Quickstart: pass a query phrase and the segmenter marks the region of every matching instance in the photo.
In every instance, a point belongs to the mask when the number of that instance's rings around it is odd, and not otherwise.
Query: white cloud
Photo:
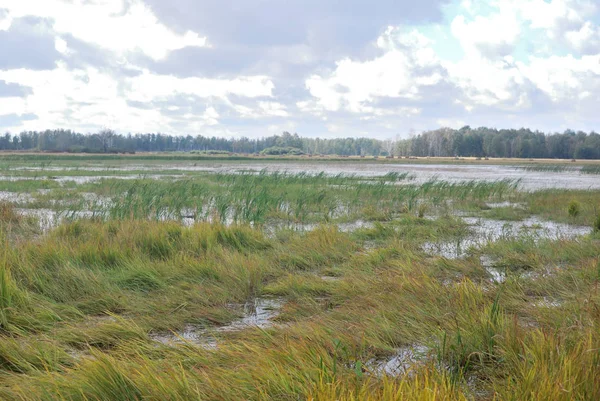
[[[598,14],[598,5],[596,1],[588,0],[553,0],[549,1],[537,0],[527,0],[523,1],[511,0],[511,2],[520,15],[529,25],[533,29],[541,30],[550,41],[547,52],[552,55],[552,42],[566,44],[572,51],[584,54],[596,54],[600,52],[600,28],[590,20]]]
[[[12,23],[12,19],[10,15],[11,14],[5,13],[7,14],[3,15],[0,12],[0,31],[6,31],[11,28]]]
[[[600,47],[595,47],[596,55],[535,57],[517,60],[512,54],[519,41],[532,39],[522,37],[527,25],[550,32],[569,26],[583,25],[565,36],[574,48],[582,49],[600,36],[595,25],[582,20],[591,13],[589,3],[584,1],[555,0],[550,3],[534,0],[513,1],[509,0],[491,3],[496,7],[485,16],[477,15],[468,18],[457,14],[451,25],[451,31],[464,51],[463,57],[457,61],[441,60],[433,50],[433,42],[417,32],[401,34],[400,28],[389,28],[377,40],[376,44],[385,54],[366,61],[342,59],[331,74],[313,75],[306,80],[306,85],[315,100],[296,103],[302,111],[316,114],[322,110],[329,111],[347,110],[361,115],[360,120],[367,121],[402,115],[410,118],[422,114],[422,110],[418,105],[425,87],[453,87],[457,89],[442,107],[447,108],[454,104],[462,106],[471,115],[479,108],[493,109],[500,113],[534,111],[540,93],[547,95],[548,100],[567,109],[588,108],[592,101],[598,101],[600,90]],[[381,109],[374,101],[379,98],[400,98],[416,106],[399,109],[389,106]],[[442,122],[464,123],[462,119],[437,119]],[[464,5],[474,10],[471,3],[467,1]],[[567,25],[566,20],[575,25]]]
[[[441,127],[446,127],[450,128],[459,129],[467,125],[465,121],[460,119],[454,119],[442,118],[444,119],[439,119],[435,122]]]
[[[286,109],[286,106],[282,104],[277,102],[267,101],[259,101],[255,107],[251,107],[240,105],[229,104],[241,117],[246,118],[251,118],[255,119],[269,117],[288,117],[289,115]]]
[[[565,37],[574,49],[580,52],[587,53],[588,51],[596,54],[600,52],[600,28],[589,21],[588,21],[583,24],[579,30],[573,30],[566,32]]]
[[[598,61],[592,57],[556,56],[542,57],[529,55],[527,59],[515,60],[512,55],[514,48],[519,41],[531,42],[532,36],[522,36],[526,27],[539,30],[546,36],[545,46],[551,53],[557,39],[564,40],[574,49],[581,52],[587,49],[594,49],[596,54],[600,54],[600,33],[593,23],[584,21],[596,11],[594,4],[588,1],[564,0],[507,0],[493,3],[497,11],[485,16],[477,16],[469,23],[461,14],[454,18],[451,29],[465,51],[465,57],[456,62],[443,62],[451,81],[461,88],[466,98],[459,102],[469,111],[478,106],[489,106],[498,107],[502,110],[526,110],[532,107],[531,90],[537,89],[548,95],[552,101],[559,102],[569,99],[585,99],[575,93],[588,85],[595,86],[598,81]]]
[[[219,124],[218,118],[220,117],[219,114],[214,107],[208,107],[203,114],[202,117],[199,122],[201,126],[202,125],[214,126]]]
[[[129,99],[142,102],[157,100],[165,100],[175,95],[181,94],[192,95],[205,98],[212,97],[224,98],[231,95],[253,98],[258,97],[271,97],[274,85],[267,76],[242,76],[231,79],[214,79],[194,77],[180,78],[174,76],[153,74],[146,70],[142,74],[126,80],[128,88],[127,95]]]
[[[509,9],[503,8],[498,12],[486,17],[477,16],[471,21],[467,21],[463,15],[456,16],[451,25],[451,30],[454,35],[460,42],[467,55],[473,57],[484,55],[492,58],[497,57],[501,57],[510,54],[519,37],[521,30],[515,14]]]
[[[546,29],[550,38],[555,38],[556,34],[562,27],[582,23],[585,17],[594,11],[594,4],[588,1],[566,0],[553,0],[548,2],[543,0],[511,0],[520,11],[525,19],[530,20],[532,28],[537,28]]]
[[[11,114],[22,115],[27,112],[27,107],[25,102],[23,98],[17,97],[0,97],[0,115],[7,115]]]
[[[68,55],[72,53],[71,49],[68,48],[67,42],[63,39],[59,37],[55,37],[55,49],[60,53],[64,55]]]
[[[442,80],[442,76],[437,72],[428,72],[426,68],[435,67],[438,61],[432,49],[427,47],[430,42],[423,36],[415,32],[403,35],[400,30],[390,27],[377,41],[377,46],[385,51],[384,54],[372,60],[362,62],[349,59],[344,59],[336,63],[336,69],[329,75],[313,75],[306,80],[306,87],[322,108],[329,111],[337,111],[343,109],[356,113],[373,112],[373,108],[369,104],[379,97],[413,99],[419,97],[421,87],[436,84]],[[302,108],[306,108],[309,104],[298,104]]]
[[[149,8],[143,0],[0,0],[0,34],[8,36],[15,32],[15,54],[23,57],[1,64],[0,79],[11,85],[3,87],[11,97],[0,98],[0,114],[37,115],[39,120],[26,120],[20,128],[66,127],[85,131],[108,125],[122,131],[194,132],[232,134],[222,123],[231,120],[236,130],[264,134],[260,122],[275,133],[298,128],[316,131],[303,134],[362,134],[384,135],[406,128],[431,128],[440,125],[520,123],[537,127],[581,120],[595,122],[600,93],[600,36],[598,4],[596,0],[453,0],[443,24],[386,27],[367,49],[364,42],[356,43],[356,57],[342,52],[345,47],[335,45],[339,39],[320,35],[318,46],[311,31],[308,40],[294,39],[294,43],[254,44],[260,57],[245,64],[245,59],[232,61],[241,43],[219,43],[210,53],[210,61],[201,60],[188,70],[171,52],[184,47],[208,46],[207,39],[198,33],[167,27],[159,17],[163,7]],[[52,70],[36,71],[17,68],[35,55],[17,53],[28,22],[17,19],[30,16],[48,19],[26,29],[34,32],[51,52],[36,52],[35,57],[62,58]],[[84,57],[90,49],[97,49],[96,58],[112,57],[115,62],[86,67]],[[540,120],[540,116],[552,114],[553,123]],[[214,75],[189,75],[203,69]],[[205,28],[200,22],[194,29],[202,33]],[[265,31],[250,38],[259,42]],[[10,83],[32,88],[24,91]],[[200,5],[189,12],[204,12]],[[91,46],[76,47],[79,40]],[[217,63],[229,63],[221,71]],[[170,15],[177,24],[177,12]],[[141,53],[159,62],[150,62]],[[352,34],[343,40],[354,40]]]
[[[593,56],[584,56],[581,58],[575,58],[571,56],[560,57],[554,56],[547,58],[532,58],[531,63],[521,67],[525,75],[541,90],[550,96],[551,99],[556,102],[576,102],[579,100],[590,98],[585,93],[594,93],[596,100],[599,100],[600,88],[600,54]]]
[[[269,116],[286,117],[290,114],[286,111],[286,107],[282,104],[277,102],[269,102],[261,101],[257,103],[259,107],[262,111],[264,116]]]
[[[0,71],[0,81],[33,87],[33,93],[24,98],[0,98],[0,114],[20,114],[32,113],[38,116],[37,120],[25,121],[24,129],[44,129],[48,127],[75,127],[92,130],[101,126],[117,127],[121,130],[134,132],[147,131],[170,131],[172,124],[177,123],[177,118],[164,115],[157,109],[140,109],[129,105],[128,100],[134,100],[121,90],[122,82],[92,67],[80,70],[69,70],[64,63],[59,63],[56,69],[47,71],[36,71],[21,69]],[[219,115],[214,107],[208,107],[203,114],[183,116],[191,120],[188,127],[213,126],[218,124]],[[224,83],[233,91],[237,81]],[[160,100],[161,93],[154,93],[155,97],[148,100]],[[227,90],[215,90],[214,93],[225,94]],[[218,82],[212,84],[214,89],[218,87]],[[241,87],[241,93],[249,89]],[[176,85],[180,87],[184,86],[186,82]],[[197,89],[192,87],[191,92]]]
[[[292,132],[296,132],[297,128],[297,127],[296,123],[292,122],[287,122],[283,124],[272,124],[267,127],[267,131],[271,133],[272,134],[280,134],[285,131],[292,133]]]
[[[68,2],[61,0],[0,0],[0,7],[9,10],[10,17],[15,18],[31,16],[53,19],[53,27],[56,32],[64,34],[70,34],[78,39],[101,47],[109,50],[121,53],[133,51],[140,51],[152,58],[158,60],[165,58],[170,51],[190,46],[202,47],[207,45],[207,39],[191,31],[181,34],[174,32],[159,22],[151,10],[140,0],[133,0],[126,2],[122,0],[97,0],[85,2],[78,0]]]
[[[498,61],[492,61],[482,57],[472,56],[456,62],[446,62],[442,64],[446,69],[451,81],[462,90],[464,95],[470,102],[466,105],[471,107],[479,105],[490,106],[500,105],[517,106],[518,88],[525,84],[525,79],[512,58],[508,56]]]

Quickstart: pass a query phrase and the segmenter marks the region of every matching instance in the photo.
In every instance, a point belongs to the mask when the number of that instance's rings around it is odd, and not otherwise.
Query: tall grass
[[[537,165],[530,165],[518,168],[528,171],[535,172],[553,172],[555,173],[560,172],[573,171],[573,168],[570,168],[569,166],[557,164],[539,164]]]
[[[439,181],[431,181],[420,185],[396,183],[404,177],[391,174],[375,180],[366,180],[351,176],[337,176],[273,173],[262,172],[258,174],[227,174],[209,175],[201,179],[188,179],[172,182],[149,180],[124,181],[117,180],[89,186],[92,190],[108,196],[112,199],[111,205],[93,205],[97,214],[119,219],[129,219],[180,220],[183,215],[199,221],[217,221],[223,223],[248,223],[260,225],[275,219],[298,222],[359,218],[363,209],[367,206],[382,210],[417,210],[420,205],[427,203],[439,206],[452,199],[460,201],[502,199],[515,191],[518,183],[512,181],[451,183]]]
[[[579,224],[590,224],[596,216],[597,191],[549,191],[521,194],[515,181],[449,183],[436,180],[417,185],[402,173],[369,179],[346,175],[263,173],[205,174],[172,181],[143,178],[132,181],[106,179],[85,184],[72,191],[61,186],[40,203],[60,195],[64,215],[73,215],[46,234],[13,235],[24,224],[20,215],[9,206],[2,214],[2,250],[0,267],[0,399],[5,400],[338,400],[558,400],[599,398],[597,379],[600,375],[597,331],[600,326],[599,263],[600,245],[595,234],[571,240],[508,235],[470,252],[468,257],[453,260],[424,254],[423,243],[460,238],[471,233],[463,220],[451,216],[453,207],[513,220],[531,213]],[[245,305],[258,299],[275,297],[279,308],[270,321],[259,328],[237,323],[253,320]],[[307,232],[284,229],[270,232],[263,227],[280,220],[297,224],[314,223]],[[493,281],[481,258],[484,254],[507,272],[504,282]],[[508,199],[523,202],[524,211],[508,208],[481,210],[490,201]],[[373,222],[350,233],[341,232],[335,224],[359,218]],[[405,367],[402,373],[387,372],[381,367],[392,361]],[[574,199],[580,206],[580,214],[569,216],[568,205]],[[82,210],[94,210],[93,218],[82,218]],[[98,197],[84,198],[82,191],[94,192]]]
[[[598,165],[584,165],[580,170],[582,174],[600,174],[600,166]]]

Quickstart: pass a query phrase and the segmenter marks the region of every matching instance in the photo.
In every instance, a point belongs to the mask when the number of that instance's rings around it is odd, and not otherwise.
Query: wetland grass
[[[592,226],[598,217],[598,191],[559,191],[521,192],[514,181],[449,183],[435,180],[417,184],[408,176],[393,174],[377,178],[260,172],[255,174],[204,174],[171,181],[143,178],[136,180],[103,179],[70,187],[53,187],[28,205],[53,207],[73,214],[45,233],[33,230],[12,203],[0,207],[0,367],[0,399],[9,401],[202,400],[594,400],[600,398],[599,282],[600,244],[597,234],[561,237],[508,234],[480,244],[459,258],[450,259],[424,251],[423,244],[457,240],[477,233],[457,212],[512,222],[532,216]],[[245,305],[273,298],[276,311],[263,327],[243,326],[231,331],[227,325],[248,317]],[[271,222],[283,220],[312,226],[308,230],[266,229]],[[342,233],[337,224],[369,218],[371,224]],[[376,369],[392,360],[405,365],[405,370],[393,373]],[[484,256],[506,275],[503,281],[493,280]],[[571,201],[581,204],[578,215],[568,213]],[[508,200],[522,206],[486,206]],[[403,361],[406,349],[423,350]],[[83,218],[82,210],[95,210],[95,218]],[[182,221],[182,216],[194,216],[191,222]],[[166,336],[180,341],[158,341]]]

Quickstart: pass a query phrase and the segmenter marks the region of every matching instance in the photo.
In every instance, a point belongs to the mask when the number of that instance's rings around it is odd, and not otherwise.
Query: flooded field
[[[159,164],[148,164],[131,162],[124,165],[110,166],[101,164],[81,166],[8,166],[0,171],[0,180],[37,179],[51,179],[59,181],[73,181],[79,184],[98,180],[107,177],[129,180],[143,177],[159,179],[175,179],[205,173],[229,174],[236,173],[258,173],[262,171],[293,174],[304,173],[316,174],[323,173],[332,176],[340,174],[367,178],[380,177],[390,173],[406,174],[420,184],[434,179],[451,182],[462,182],[476,180],[496,181],[506,179],[519,181],[522,190],[535,190],[551,188],[570,189],[600,189],[600,177],[596,174],[586,174],[579,165],[558,170],[540,171],[519,165],[503,164],[499,165],[485,164],[408,164],[360,161],[356,162],[347,161],[341,162],[324,161],[320,162],[296,162],[256,161],[248,162],[198,161],[196,162],[166,162]]]
[[[597,365],[600,250],[600,176],[581,172],[578,166],[525,168],[517,165],[409,164],[374,162],[165,162],[89,161],[75,167],[72,161],[59,159],[43,166],[35,161],[3,164],[0,173],[0,239],[5,247],[0,262],[0,400],[101,400],[93,394],[133,391],[130,400],[245,399],[319,399],[316,392],[333,392],[329,399],[356,400],[339,396],[344,388],[360,394],[402,395],[411,389],[430,386],[440,393],[431,400],[479,400],[508,399],[507,394],[540,394],[546,387],[537,383],[557,382],[577,399],[596,399]]]

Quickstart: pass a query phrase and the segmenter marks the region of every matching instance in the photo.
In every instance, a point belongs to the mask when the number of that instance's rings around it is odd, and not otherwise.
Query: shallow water
[[[321,223],[302,223],[283,222],[279,223],[270,223],[265,225],[264,229],[267,234],[274,235],[276,231],[286,229],[294,231],[305,232],[312,231],[319,227]],[[349,233],[361,228],[373,228],[374,226],[373,222],[362,220],[356,220],[356,221],[341,223],[327,223],[336,226],[340,232]]]
[[[211,161],[163,163],[149,165],[135,164],[109,168],[98,166],[68,167],[18,167],[13,169],[40,171],[85,171],[96,172],[103,175],[90,177],[72,176],[55,177],[57,181],[74,181],[78,183],[85,183],[107,177],[121,179],[131,179],[140,178],[140,175],[120,175],[111,173],[146,170],[149,174],[159,170],[165,171],[174,170],[193,172],[235,173],[248,172],[258,172],[264,170],[268,172],[308,173],[316,174],[322,172],[328,175],[346,174],[361,177],[381,177],[391,172],[398,173],[408,173],[415,177],[414,183],[422,183],[435,178],[450,182],[461,182],[475,180],[494,181],[506,179],[520,180],[520,188],[527,191],[550,188],[573,189],[600,189],[600,180],[597,176],[581,173],[579,168],[568,169],[562,172],[546,171],[527,171],[520,166],[512,165],[468,164],[414,164],[357,162],[313,161],[268,162],[258,160],[253,162],[243,161]],[[4,175],[0,175],[0,180],[32,179],[32,178]],[[177,175],[155,175],[146,177],[158,179],[168,177],[177,177]]]
[[[490,208],[494,209],[495,208],[505,208],[509,207],[518,208],[524,208],[525,205],[521,203],[516,203],[508,201],[507,201],[502,202],[490,203],[485,204]]]
[[[162,333],[153,335],[152,338],[157,341],[167,345],[171,345],[183,343],[192,343],[207,348],[216,348],[217,341],[213,333],[220,332],[226,332],[239,331],[250,327],[267,328],[274,325],[273,319],[278,316],[283,303],[282,299],[276,298],[258,298],[243,305],[243,316],[227,325],[214,328],[202,328],[192,325],[187,325],[183,330],[172,333]]]
[[[557,299],[544,296],[542,299],[532,303],[533,306],[543,308],[556,308],[562,306],[563,302]]]
[[[24,193],[20,193],[4,191],[0,191],[0,201],[19,204],[20,203],[25,203],[29,202],[33,200],[33,198],[30,194]]]
[[[385,375],[396,376],[406,374],[412,366],[421,361],[426,357],[430,349],[421,345],[413,345],[413,346],[398,348],[395,354],[388,358],[372,360],[367,363],[367,367],[375,374],[381,376]]]
[[[462,219],[470,226],[471,234],[450,241],[436,242],[428,242],[423,245],[423,250],[430,254],[444,257],[450,259],[456,259],[466,256],[470,248],[478,248],[488,243],[502,239],[517,238],[521,236],[527,236],[535,240],[544,239],[570,239],[591,233],[592,228],[583,226],[576,226],[542,220],[536,217],[532,217],[519,221],[502,221],[482,218],[466,217]]]
[[[85,210],[73,212],[58,212],[54,210],[42,208],[35,209],[23,208],[18,208],[14,210],[22,216],[32,217],[36,218],[38,222],[41,231],[45,233],[56,227],[68,217],[70,219],[79,219],[92,218],[97,215],[94,212]]]

